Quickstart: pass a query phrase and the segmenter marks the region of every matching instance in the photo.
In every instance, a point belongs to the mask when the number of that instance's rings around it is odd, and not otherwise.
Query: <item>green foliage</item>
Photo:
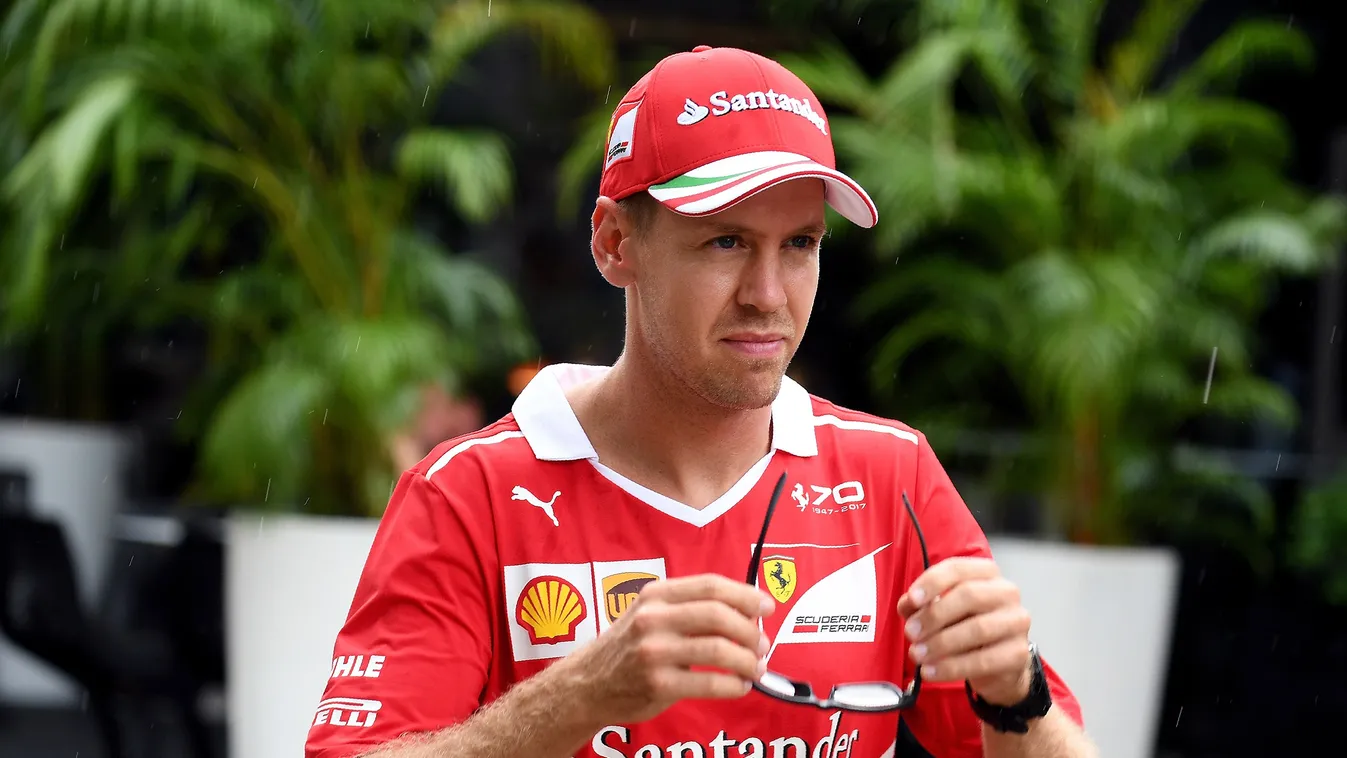
[[[1213,417],[1295,423],[1295,404],[1280,388],[1254,373],[1254,324],[1277,276],[1312,274],[1328,260],[1344,233],[1344,203],[1297,188],[1283,172],[1291,140],[1278,113],[1231,94],[1243,74],[1261,64],[1307,64],[1309,43],[1294,27],[1260,21],[1238,23],[1178,74],[1161,81],[1156,73],[1199,0],[1146,1],[1127,36],[1109,50],[1096,49],[1100,0],[1050,4],[1025,0],[928,0],[916,4],[913,45],[877,78],[868,77],[846,49],[826,44],[806,55],[780,56],[827,103],[840,165],[871,191],[882,221],[868,237],[884,268],[856,303],[857,316],[890,325],[873,358],[872,385],[890,398],[934,366],[957,364],[965,369],[919,403],[939,406],[977,398],[989,384],[1010,381],[1023,408],[984,407],[973,415],[1035,430],[1037,458],[1017,467],[1023,477],[1006,485],[1048,495],[1067,533],[1082,541],[1126,543],[1140,524],[1201,530],[1225,542],[1263,546],[1272,523],[1266,494],[1235,472],[1177,466],[1169,450],[1186,424]]]
[[[1300,571],[1321,577],[1323,593],[1331,603],[1347,606],[1347,471],[1334,478],[1313,488],[1306,493],[1296,513],[1291,529],[1290,553],[1292,565]]]
[[[603,20],[577,2],[514,0],[17,0],[0,26],[0,175],[0,329],[5,338],[48,356],[49,374],[38,386],[90,385],[108,329],[186,322],[208,330],[211,365],[184,420],[201,443],[195,495],[208,500],[349,514],[378,514],[395,478],[386,440],[405,422],[421,387],[432,381],[451,386],[465,374],[528,355],[533,349],[520,306],[508,285],[472,258],[455,254],[412,225],[416,203],[432,197],[467,224],[490,221],[510,201],[513,188],[510,148],[499,134],[435,125],[432,115],[448,83],[472,75],[472,54],[503,34],[524,33],[535,41],[549,70],[567,71],[592,90],[608,86],[613,62]]]

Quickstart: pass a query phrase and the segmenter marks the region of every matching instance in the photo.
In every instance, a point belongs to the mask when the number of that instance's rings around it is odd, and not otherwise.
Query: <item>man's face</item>
[[[825,230],[823,182],[803,178],[779,184],[712,216],[690,219],[657,206],[644,234],[629,240],[634,280],[629,289],[634,331],[658,365],[710,403],[726,408],[750,409],[768,406],[778,393],[784,373],[805,332],[817,290],[819,274],[819,242]]]

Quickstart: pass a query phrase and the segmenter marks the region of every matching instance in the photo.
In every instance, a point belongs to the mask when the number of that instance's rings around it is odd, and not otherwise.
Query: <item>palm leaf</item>
[[[1297,217],[1285,213],[1260,210],[1253,210],[1227,219],[1215,225],[1193,242],[1192,255],[1200,261],[1219,256],[1236,256],[1268,270],[1306,273],[1315,270],[1326,262],[1334,251],[1317,240]]]
[[[592,109],[577,122],[576,136],[559,162],[557,173],[557,195],[556,210],[559,223],[567,223],[581,209],[581,199],[600,171],[607,146],[606,142],[615,104],[606,102]]]
[[[1129,99],[1138,95],[1150,84],[1168,49],[1204,0],[1146,0],[1134,23],[1131,33],[1114,47],[1109,62],[1108,79],[1117,92]]]
[[[218,407],[202,440],[203,449],[199,461],[202,477],[212,482],[216,496],[264,507],[292,509],[305,494],[304,485],[312,468],[313,438],[312,428],[326,420],[333,391],[332,380],[317,367],[287,362],[272,362],[262,366],[241,381]]]
[[[395,159],[397,169],[402,176],[415,182],[432,182],[439,185],[459,213],[471,222],[487,221],[509,198],[513,187],[512,166],[507,145],[501,135],[479,131],[436,129],[421,129],[406,135],[398,146]]]
[[[775,59],[798,77],[824,102],[838,106],[858,115],[866,116],[874,101],[874,86],[865,72],[847,52],[835,43],[823,43],[818,45],[807,55],[784,53],[777,55]]]
[[[1093,63],[1091,59],[1095,44],[1096,32],[1104,4],[1101,0],[1077,0],[1076,2],[1046,3],[1029,5],[1027,9],[1039,15],[1043,31],[1043,61],[1039,70],[1043,73],[1046,90],[1053,99],[1072,107],[1079,105],[1085,87],[1086,75]]]
[[[601,17],[581,4],[567,0],[456,0],[442,12],[431,33],[434,52],[431,63],[437,82],[453,76],[473,52],[494,36],[507,31],[522,29],[530,33],[541,48],[544,69],[567,72],[595,91],[610,84],[614,67],[613,51],[606,45],[596,45],[594,41],[606,39],[609,35]]]
[[[1177,98],[1188,98],[1207,93],[1230,91],[1249,70],[1271,63],[1287,63],[1300,67],[1310,66],[1313,59],[1313,48],[1304,33],[1288,24],[1255,20],[1239,23],[1227,30],[1203,52],[1199,59],[1180,74],[1165,90],[1168,95]]]

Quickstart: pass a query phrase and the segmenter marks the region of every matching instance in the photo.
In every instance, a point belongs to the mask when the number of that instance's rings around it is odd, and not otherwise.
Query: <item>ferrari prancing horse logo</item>
[[[795,562],[792,558],[777,555],[765,557],[762,562],[764,579],[768,591],[779,603],[785,603],[791,598],[795,590],[797,582],[797,571]]]

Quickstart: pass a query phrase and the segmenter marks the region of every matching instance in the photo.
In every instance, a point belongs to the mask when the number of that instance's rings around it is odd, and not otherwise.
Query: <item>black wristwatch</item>
[[[1052,707],[1052,698],[1042,663],[1035,644],[1030,643],[1031,663],[1031,681],[1028,695],[1020,702],[1012,706],[1001,706],[992,704],[984,700],[974,692],[969,682],[965,682],[966,692],[974,713],[995,730],[1002,733],[1010,732],[1022,734],[1027,732],[1031,721],[1044,717]]]

